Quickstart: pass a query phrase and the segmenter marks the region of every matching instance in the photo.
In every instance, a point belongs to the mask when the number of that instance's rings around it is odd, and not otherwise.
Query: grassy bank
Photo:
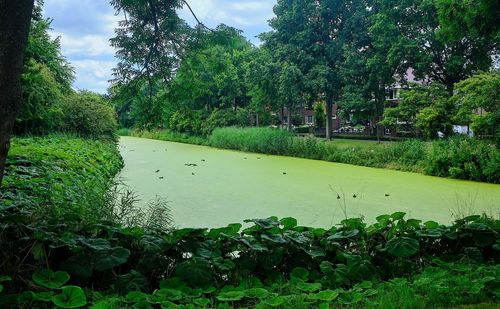
[[[56,215],[69,209],[77,211],[82,217],[93,216],[95,209],[105,192],[109,189],[110,181],[122,166],[122,161],[116,146],[110,142],[83,139],[70,136],[55,136],[49,137],[14,138],[8,157],[2,191],[2,198],[0,206],[21,207],[31,206],[35,211],[48,212]]]
[[[121,132],[132,136],[203,145],[226,149],[230,149],[268,154],[291,156],[357,165],[362,166],[393,169],[423,173],[430,175],[494,183],[500,183],[500,152],[495,146],[483,141],[458,137],[446,140],[428,141],[411,140],[399,142],[376,143],[372,141],[362,141],[340,140],[327,141],[315,138],[297,137],[286,131],[266,128],[229,128],[217,128],[208,138],[197,137],[166,131],[145,132],[139,131]]]

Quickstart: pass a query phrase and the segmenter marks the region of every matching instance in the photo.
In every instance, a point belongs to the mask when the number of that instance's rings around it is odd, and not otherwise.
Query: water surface
[[[448,179],[412,173],[288,157],[266,155],[224,150],[201,146],[129,137],[120,137],[120,150],[125,161],[125,166],[121,174],[126,184],[136,191],[143,203],[160,196],[168,200],[177,227],[218,227],[252,218],[263,218],[271,216],[286,217],[296,217],[301,225],[327,227],[337,223],[346,215],[350,217],[362,215],[371,223],[377,215],[401,211],[407,212],[410,217],[447,223],[451,222],[453,214],[465,214],[485,212],[498,216],[500,210],[500,185]]]

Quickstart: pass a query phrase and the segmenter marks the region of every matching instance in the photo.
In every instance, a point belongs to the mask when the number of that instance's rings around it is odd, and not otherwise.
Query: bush
[[[452,139],[440,141],[436,141],[431,144],[425,163],[425,169],[426,173],[437,176],[491,182],[496,183],[500,183],[500,152],[494,146],[482,141],[470,138],[457,137]]]
[[[183,109],[174,112],[170,117],[168,123],[169,129],[182,133],[197,135],[202,135],[202,125],[206,117],[202,111],[198,111]]]
[[[113,139],[115,136],[115,132],[118,126],[114,109],[110,106],[107,103],[100,95],[88,92],[81,92],[69,96],[63,100],[60,106],[62,111],[61,124],[61,128],[63,131],[76,133],[84,137],[97,138],[109,138]]]
[[[14,129],[16,133],[44,134],[48,133],[59,127],[60,123],[61,110],[58,105],[63,96],[56,81],[54,76],[46,65],[38,63],[31,59],[25,66],[24,71],[21,77],[22,82],[23,100],[23,105],[21,111],[16,120]]]
[[[247,110],[243,109],[238,109],[236,112],[232,109],[215,109],[209,116],[202,124],[201,133],[205,136],[209,135],[217,128],[227,127],[234,126],[239,126],[241,127],[248,126],[249,122],[249,115]]]

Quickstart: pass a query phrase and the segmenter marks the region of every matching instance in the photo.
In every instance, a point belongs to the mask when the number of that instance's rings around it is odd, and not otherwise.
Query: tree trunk
[[[256,127],[259,127],[260,123],[259,122],[259,114],[257,111],[256,116]]]
[[[331,94],[327,94],[326,99],[326,139],[329,140],[331,139],[331,136],[333,129],[332,113],[333,107],[333,97]]]
[[[20,76],[22,72],[25,52],[34,2],[34,0],[0,0],[0,107],[0,187],[3,178],[6,160],[10,145],[10,138],[16,117],[20,110],[22,102],[21,97],[21,91]]]

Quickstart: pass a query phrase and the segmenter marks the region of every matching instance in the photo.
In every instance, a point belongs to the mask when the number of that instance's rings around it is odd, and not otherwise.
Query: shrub
[[[447,140],[431,142],[431,145],[425,163],[425,172],[432,175],[479,181],[484,181],[496,183],[500,183],[500,153],[494,146],[482,141],[470,138],[458,137]]]
[[[110,106],[107,103],[100,95],[88,92],[81,92],[69,96],[63,100],[60,106],[62,111],[61,130],[68,132],[73,132],[85,137],[98,138],[114,138],[116,130],[118,126],[114,109]]]
[[[247,110],[243,109],[238,109],[236,112],[232,109],[215,109],[209,116],[202,124],[201,133],[205,136],[209,135],[217,128],[235,126],[239,126],[241,127],[249,125],[249,115]]]
[[[170,117],[168,123],[169,129],[182,133],[198,135],[202,135],[202,124],[205,120],[206,117],[202,111],[199,111],[183,109],[174,112]]]
[[[58,104],[62,98],[62,94],[53,74],[46,65],[38,63],[31,59],[25,66],[24,71],[21,77],[22,82],[23,100],[23,104],[21,112],[16,119],[16,123],[14,129],[16,133],[20,133],[43,134],[48,133],[59,127],[61,112]]]

